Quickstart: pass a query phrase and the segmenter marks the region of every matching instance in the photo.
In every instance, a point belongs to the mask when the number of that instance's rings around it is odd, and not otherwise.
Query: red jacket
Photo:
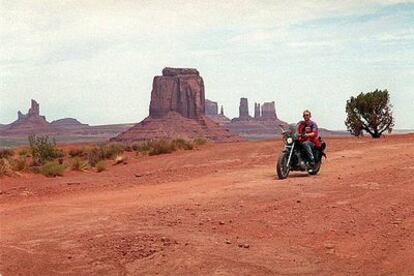
[[[320,147],[318,127],[316,123],[312,121],[309,121],[307,124],[306,121],[300,121],[298,124],[298,131],[299,135],[301,135],[307,133],[314,133],[314,136],[312,137],[301,137],[298,139],[302,142],[306,141],[310,141],[315,144],[316,147]]]

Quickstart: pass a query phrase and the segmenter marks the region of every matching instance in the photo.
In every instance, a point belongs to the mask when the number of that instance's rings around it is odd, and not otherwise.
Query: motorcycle
[[[279,179],[286,179],[291,171],[307,171],[311,175],[317,175],[320,170],[322,163],[322,157],[326,157],[325,151],[326,147],[326,143],[319,136],[320,142],[320,147],[318,148],[315,147],[313,152],[315,160],[315,166],[311,169],[310,161],[307,154],[300,141],[300,136],[295,129],[291,127],[286,131],[283,126],[280,126],[282,130],[283,138],[285,145],[283,150],[278,159],[276,168],[277,174]]]

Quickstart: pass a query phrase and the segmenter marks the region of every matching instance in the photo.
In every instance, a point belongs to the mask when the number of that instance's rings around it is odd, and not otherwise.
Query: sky
[[[50,121],[67,117],[75,118],[91,125],[139,122],[148,115],[153,76],[160,75],[164,67],[182,67],[197,68],[204,80],[206,97],[223,105],[226,115],[231,118],[238,116],[239,97],[248,97],[251,114],[255,102],[275,101],[278,118],[290,122],[298,122],[304,109],[310,109],[319,125],[331,129],[344,129],[346,100],[363,92],[386,88],[390,93],[397,128],[414,128],[413,110],[414,106],[414,1],[373,0],[347,1],[226,0],[182,1],[157,0],[115,1],[104,0],[62,1],[47,0],[31,1],[0,0],[0,124],[10,123],[16,119],[18,109],[27,113],[32,97],[40,103],[41,113]]]

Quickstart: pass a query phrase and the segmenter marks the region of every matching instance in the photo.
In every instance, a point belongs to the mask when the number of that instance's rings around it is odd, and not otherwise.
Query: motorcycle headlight
[[[288,137],[286,140],[287,144],[292,144],[293,142],[293,138],[292,137]]]

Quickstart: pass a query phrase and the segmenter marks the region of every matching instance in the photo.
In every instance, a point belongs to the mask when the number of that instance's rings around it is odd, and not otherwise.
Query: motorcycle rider
[[[318,127],[316,123],[311,120],[311,113],[309,110],[305,110],[303,113],[304,120],[298,123],[297,131],[300,136],[299,140],[302,144],[303,148],[305,149],[307,154],[310,161],[310,167],[309,171],[313,171],[315,167],[315,158],[313,152],[315,148],[320,146],[318,137],[319,137]]]

